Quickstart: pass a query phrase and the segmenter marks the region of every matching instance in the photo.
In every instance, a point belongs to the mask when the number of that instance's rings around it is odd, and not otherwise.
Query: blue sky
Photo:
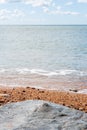
[[[36,25],[40,24],[45,25],[45,24],[49,25],[63,24],[87,24],[87,0],[0,0],[0,24],[17,24],[21,25],[22,24],[26,25],[29,24]]]

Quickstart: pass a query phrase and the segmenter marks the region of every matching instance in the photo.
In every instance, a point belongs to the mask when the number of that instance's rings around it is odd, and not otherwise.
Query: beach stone
[[[69,91],[78,92],[78,90],[76,89],[69,89]]]
[[[5,105],[1,107],[0,108],[0,130],[87,130],[87,113],[77,110],[60,105],[45,101],[39,100],[30,100],[21,102],[14,103],[10,103]]]
[[[7,94],[0,94],[0,97],[9,97],[11,95]]]

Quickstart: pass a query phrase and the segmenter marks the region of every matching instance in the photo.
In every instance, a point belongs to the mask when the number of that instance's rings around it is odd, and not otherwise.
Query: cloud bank
[[[30,4],[35,7],[38,6],[50,6],[50,5],[52,1],[53,0],[25,0],[21,1],[27,4]]]
[[[16,3],[14,2],[19,2],[27,4],[29,4],[35,7],[36,6],[49,6],[51,4],[52,0],[0,0],[0,3],[14,3],[12,2]]]
[[[12,10],[13,11],[5,9],[1,9],[0,12],[0,20],[4,20],[12,18],[16,18],[19,17],[24,16],[24,12],[20,10],[16,9]]]
[[[79,3],[87,3],[87,0],[78,0]]]

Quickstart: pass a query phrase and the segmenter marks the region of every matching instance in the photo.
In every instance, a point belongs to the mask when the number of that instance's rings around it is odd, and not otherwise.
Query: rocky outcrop
[[[14,103],[10,103],[1,107],[0,108],[0,130],[87,130],[87,114],[84,112],[83,112],[73,109],[60,105],[59,105],[52,103],[44,101],[36,100],[31,100],[29,101],[20,102]]]

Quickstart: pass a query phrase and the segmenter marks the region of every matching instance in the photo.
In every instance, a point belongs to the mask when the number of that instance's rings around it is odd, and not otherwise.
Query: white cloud
[[[52,0],[0,0],[0,3],[13,3],[18,2],[28,4],[30,4],[35,7],[38,6],[49,6],[52,2]]]
[[[81,13],[78,12],[68,11],[56,10],[52,10],[54,11],[49,11],[49,14],[53,14],[64,15],[79,15]]]
[[[24,12],[18,9],[15,9],[15,11],[14,9],[12,13],[11,11],[11,16],[20,17],[20,16],[24,16]]]
[[[79,3],[87,3],[87,0],[78,0]]]
[[[81,13],[78,12],[66,11],[62,13],[65,13],[63,14],[70,15],[79,15]]]
[[[64,5],[68,6],[73,4],[73,2],[71,1],[69,2],[68,2]]]
[[[5,0],[0,0],[0,3],[5,3],[7,1]]]
[[[54,3],[52,3],[51,7],[52,5],[52,8],[48,7],[43,7],[43,11],[46,13],[51,14],[57,15],[55,14],[62,15],[79,15],[80,13],[79,12],[71,11],[66,11],[62,10],[62,7],[57,5]],[[69,4],[67,5],[74,4],[72,2],[66,4]]]
[[[8,19],[10,13],[11,12],[5,9],[1,9],[0,12],[0,17],[1,21],[3,19]]]
[[[0,12],[0,20],[8,19],[18,17],[24,16],[24,12],[20,10],[16,9],[13,10],[13,11],[5,9],[1,9]]]
[[[40,6],[49,6],[51,4],[52,0],[23,0],[23,2],[27,4],[31,4],[33,7]]]
[[[0,0],[0,3],[13,3],[18,2],[22,2],[24,0]]]
[[[46,13],[50,12],[49,11],[49,8],[47,7],[43,7],[43,11]]]

